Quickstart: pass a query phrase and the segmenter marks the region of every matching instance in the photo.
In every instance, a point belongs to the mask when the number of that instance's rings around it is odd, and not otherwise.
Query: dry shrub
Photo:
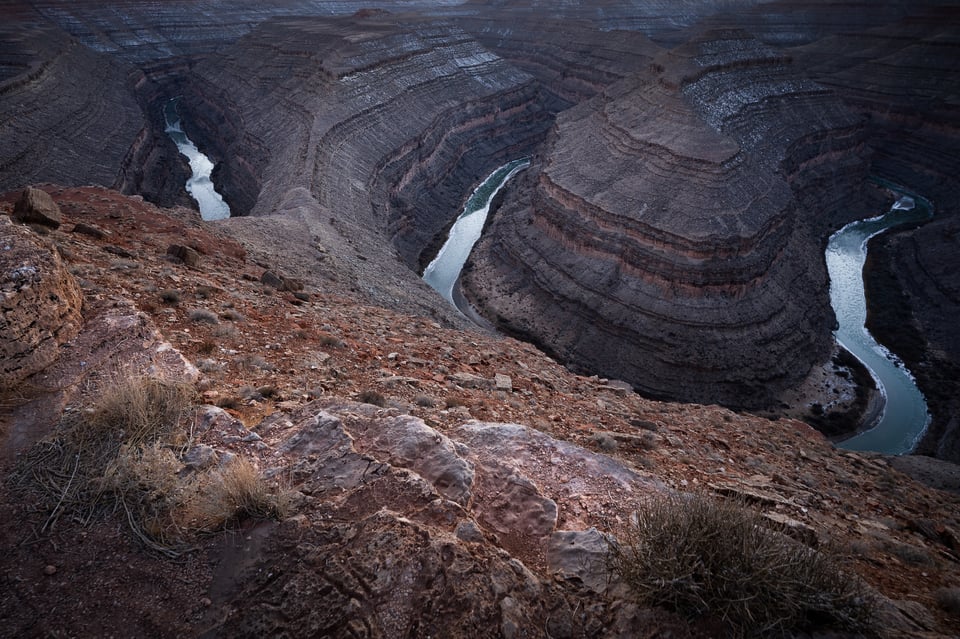
[[[856,577],[844,573],[825,551],[819,552],[764,527],[760,514],[740,504],[729,503],[699,495],[672,495],[655,498],[636,517],[636,521],[624,531],[619,542],[611,544],[609,559],[611,570],[625,582],[644,603],[668,608],[690,618],[712,618],[725,624],[732,636],[776,636],[823,627],[839,627],[862,632],[871,618],[872,602]]]
[[[359,401],[363,403],[377,406],[382,408],[386,406],[386,398],[380,393],[376,391],[367,389],[361,392],[359,396]]]
[[[935,599],[937,603],[942,609],[951,614],[956,616],[960,616],[960,587],[939,588],[935,593]]]
[[[51,530],[65,513],[86,523],[100,509],[124,510],[135,534],[146,541],[148,537],[142,529],[142,488],[156,492],[157,481],[135,479],[139,471],[159,459],[159,445],[182,445],[188,439],[179,424],[194,400],[194,390],[189,384],[119,372],[105,384],[100,394],[87,410],[67,413],[54,433],[31,448],[20,461],[14,475],[15,482],[22,486],[29,484],[39,489],[42,497],[40,505],[51,511],[40,532]]]
[[[286,490],[270,488],[250,461],[239,458],[225,468],[201,473],[186,473],[178,455],[189,443],[190,437],[179,425],[195,398],[192,386],[184,383],[126,374],[116,376],[87,410],[71,412],[53,435],[34,446],[20,462],[13,478],[22,487],[30,485],[40,490],[42,508],[50,513],[40,532],[51,530],[64,516],[83,525],[98,513],[118,513],[126,520],[132,533],[147,547],[174,557],[189,547],[189,534],[215,530],[249,517],[284,517],[290,501]]]
[[[272,490],[251,460],[242,457],[235,459],[225,467],[198,479],[195,491],[186,502],[181,516],[184,527],[197,531],[210,532],[221,529],[235,522],[251,518],[267,519],[272,518],[280,519],[286,516],[290,506],[288,492],[281,487]]]

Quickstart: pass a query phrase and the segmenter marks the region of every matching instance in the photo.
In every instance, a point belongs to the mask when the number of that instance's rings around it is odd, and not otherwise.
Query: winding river
[[[884,399],[884,407],[876,424],[871,428],[840,443],[841,447],[852,450],[876,451],[888,454],[901,454],[910,452],[930,421],[926,403],[911,374],[897,357],[875,341],[865,327],[866,311],[863,272],[869,238],[897,225],[925,220],[932,215],[932,205],[922,198],[903,195],[885,215],[850,223],[831,236],[825,253],[830,280],[830,297],[839,325],[835,333],[838,343],[860,360],[870,371]],[[474,245],[481,235],[492,199],[512,176],[530,165],[529,159],[520,159],[501,166],[478,186],[466,203],[464,210],[450,230],[447,241],[422,275],[425,281],[468,317],[476,320],[476,314],[459,293],[456,283]]]
[[[866,304],[862,274],[869,239],[896,225],[925,220],[933,214],[931,204],[922,198],[903,195],[885,215],[848,224],[831,236],[826,252],[826,259],[830,280],[830,297],[839,325],[835,335],[839,344],[860,360],[870,370],[885,401],[881,417],[872,428],[840,443],[840,447],[853,450],[875,451],[895,455],[910,452],[930,421],[926,403],[911,374],[897,357],[875,341],[866,328]]]
[[[433,261],[424,270],[423,279],[469,318],[474,319],[475,314],[456,289],[456,283],[463,267],[473,247],[482,233],[492,200],[510,178],[530,165],[529,159],[525,158],[507,163],[494,171],[478,186],[467,201],[463,211],[449,231],[448,238]]]
[[[183,130],[177,108],[178,97],[168,101],[164,109],[164,114],[166,126],[165,131],[173,140],[181,154],[188,159],[192,174],[186,184],[186,189],[197,203],[202,219],[207,221],[222,219],[230,217],[230,208],[216,190],[210,178],[214,165],[196,146],[188,137]]]

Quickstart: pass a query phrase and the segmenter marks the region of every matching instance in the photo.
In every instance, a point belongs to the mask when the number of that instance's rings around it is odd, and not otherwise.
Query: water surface
[[[459,308],[454,292],[455,286],[464,265],[473,247],[480,237],[493,199],[510,178],[530,164],[529,158],[524,158],[507,163],[496,170],[479,185],[468,200],[463,211],[449,231],[448,238],[435,258],[426,268],[423,275],[424,280],[453,305]]]
[[[210,176],[214,167],[213,163],[202,153],[183,131],[180,117],[177,111],[178,98],[174,98],[167,103],[164,109],[166,125],[165,131],[175,143],[180,153],[186,157],[189,162],[192,174],[186,184],[186,190],[193,198],[197,202],[202,219],[209,221],[230,217],[230,210],[220,194],[216,191]]]
[[[904,195],[885,215],[848,224],[831,236],[826,253],[826,259],[830,280],[830,297],[839,325],[835,335],[838,342],[868,367],[885,400],[883,412],[874,427],[839,444],[843,449],[875,451],[890,454],[903,454],[911,451],[930,420],[925,400],[910,373],[899,359],[875,341],[866,328],[866,304],[863,275],[868,239],[896,225],[927,219],[933,212],[927,200]]]

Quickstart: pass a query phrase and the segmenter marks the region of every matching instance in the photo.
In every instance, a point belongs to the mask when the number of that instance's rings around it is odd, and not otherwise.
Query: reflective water
[[[165,131],[175,143],[180,153],[188,159],[192,173],[186,184],[186,190],[198,204],[201,217],[205,220],[216,220],[230,217],[230,209],[221,196],[216,190],[210,178],[214,165],[196,146],[187,136],[183,130],[177,108],[178,99],[174,98],[167,103],[164,109],[164,113],[166,125]]]
[[[426,268],[423,275],[424,280],[453,305],[458,306],[454,298],[454,287],[462,269],[474,245],[481,235],[489,210],[492,199],[513,175],[530,165],[529,159],[515,160],[499,168],[480,184],[468,200],[462,213],[451,228],[447,240],[435,258]]]
[[[851,223],[832,235],[825,253],[830,280],[830,297],[839,325],[835,333],[837,341],[869,368],[886,402],[881,416],[874,427],[839,444],[843,448],[897,454],[910,452],[930,420],[926,403],[912,376],[899,359],[875,341],[865,327],[866,307],[862,273],[866,257],[867,240],[893,226],[926,219],[933,213],[929,201],[904,195],[886,215]]]

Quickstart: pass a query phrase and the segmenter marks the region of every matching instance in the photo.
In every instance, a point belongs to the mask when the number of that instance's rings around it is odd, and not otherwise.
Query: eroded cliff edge
[[[798,75],[786,56],[736,30],[714,30],[657,58],[649,76],[636,75],[607,88],[603,94],[562,114],[536,169],[508,199],[473,259],[473,267],[464,280],[468,294],[507,331],[527,336],[568,362],[626,380],[647,395],[755,407],[768,403],[777,392],[801,380],[813,364],[828,357],[833,322],[819,242],[826,228],[862,212],[862,186],[869,166],[862,119],[848,110],[832,92]]]

